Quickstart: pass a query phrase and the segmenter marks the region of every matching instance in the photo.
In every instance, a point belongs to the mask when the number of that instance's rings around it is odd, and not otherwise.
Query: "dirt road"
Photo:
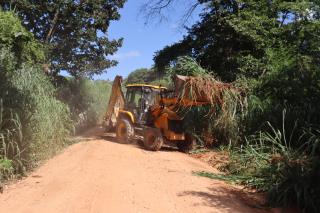
[[[82,142],[68,148],[60,154],[47,162],[27,178],[9,186],[0,197],[0,212],[15,213],[36,213],[49,212],[66,213],[70,212],[103,213],[123,212],[127,213],[144,212],[159,212],[163,213],[176,212],[261,212],[262,210],[250,207],[234,188],[222,182],[192,175],[192,171],[202,170],[210,171],[214,170],[206,164],[170,148],[166,148],[158,152],[149,152],[135,145],[126,145],[109,141],[113,139],[105,136],[101,132],[91,131],[86,138],[82,138]],[[96,137],[90,137],[91,133]]]

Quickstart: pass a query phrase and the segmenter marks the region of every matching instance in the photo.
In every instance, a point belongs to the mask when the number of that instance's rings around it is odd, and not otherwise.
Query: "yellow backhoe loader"
[[[208,100],[191,100],[187,98],[181,98],[178,94],[181,90],[187,77],[181,76],[176,76],[175,89],[170,93],[166,87],[143,84],[127,84],[125,97],[122,91],[122,77],[117,75],[112,85],[112,90],[105,118],[106,130],[115,129],[117,140],[122,143],[129,143],[138,136],[142,136],[145,147],[150,150],[155,151],[160,149],[164,142],[171,143],[175,143],[180,150],[186,152],[190,150],[195,142],[194,138],[183,129],[183,118],[178,115],[177,110],[180,107],[186,108],[192,106],[210,104]]]

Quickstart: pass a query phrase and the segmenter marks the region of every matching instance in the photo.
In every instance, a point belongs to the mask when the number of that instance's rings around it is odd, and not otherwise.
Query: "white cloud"
[[[110,56],[110,59],[117,60],[121,60],[131,58],[140,57],[141,55],[142,54],[138,51],[128,51],[130,52],[121,53],[117,53],[113,55]]]

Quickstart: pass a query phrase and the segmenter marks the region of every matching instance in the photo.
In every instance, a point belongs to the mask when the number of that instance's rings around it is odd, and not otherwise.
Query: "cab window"
[[[141,88],[128,88],[126,95],[126,106],[129,108],[138,108],[139,106],[139,101],[141,100],[142,96],[142,92]]]

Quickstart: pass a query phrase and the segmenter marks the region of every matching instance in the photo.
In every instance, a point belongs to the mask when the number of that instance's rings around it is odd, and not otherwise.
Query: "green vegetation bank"
[[[216,78],[240,87],[245,93],[247,99],[245,111],[234,108],[233,116],[220,117],[220,123],[213,122],[209,127],[212,136],[216,139],[216,143],[228,145],[232,161],[224,168],[230,179],[236,179],[243,183],[263,191],[267,192],[270,204],[285,206],[294,204],[298,206],[305,212],[320,212],[320,149],[319,145],[320,137],[320,48],[320,1],[294,1],[212,0],[200,0],[196,2],[204,7],[200,21],[191,27],[184,39],[157,52],[154,59],[157,71],[163,73],[190,73],[194,75],[203,75],[203,70],[207,74],[212,75]],[[207,124],[210,120],[202,119],[202,123]]]
[[[74,133],[80,131],[89,126],[95,125],[101,121],[106,107],[111,89],[111,82],[103,81],[94,81],[87,78],[79,76],[67,78],[60,76],[48,74],[44,70],[44,64],[46,64],[48,55],[47,49],[47,45],[41,42],[21,24],[19,17],[13,12],[5,12],[0,10],[0,183],[8,179],[26,174],[27,171],[37,166],[40,161],[51,156],[64,147],[72,142],[70,138]]]

